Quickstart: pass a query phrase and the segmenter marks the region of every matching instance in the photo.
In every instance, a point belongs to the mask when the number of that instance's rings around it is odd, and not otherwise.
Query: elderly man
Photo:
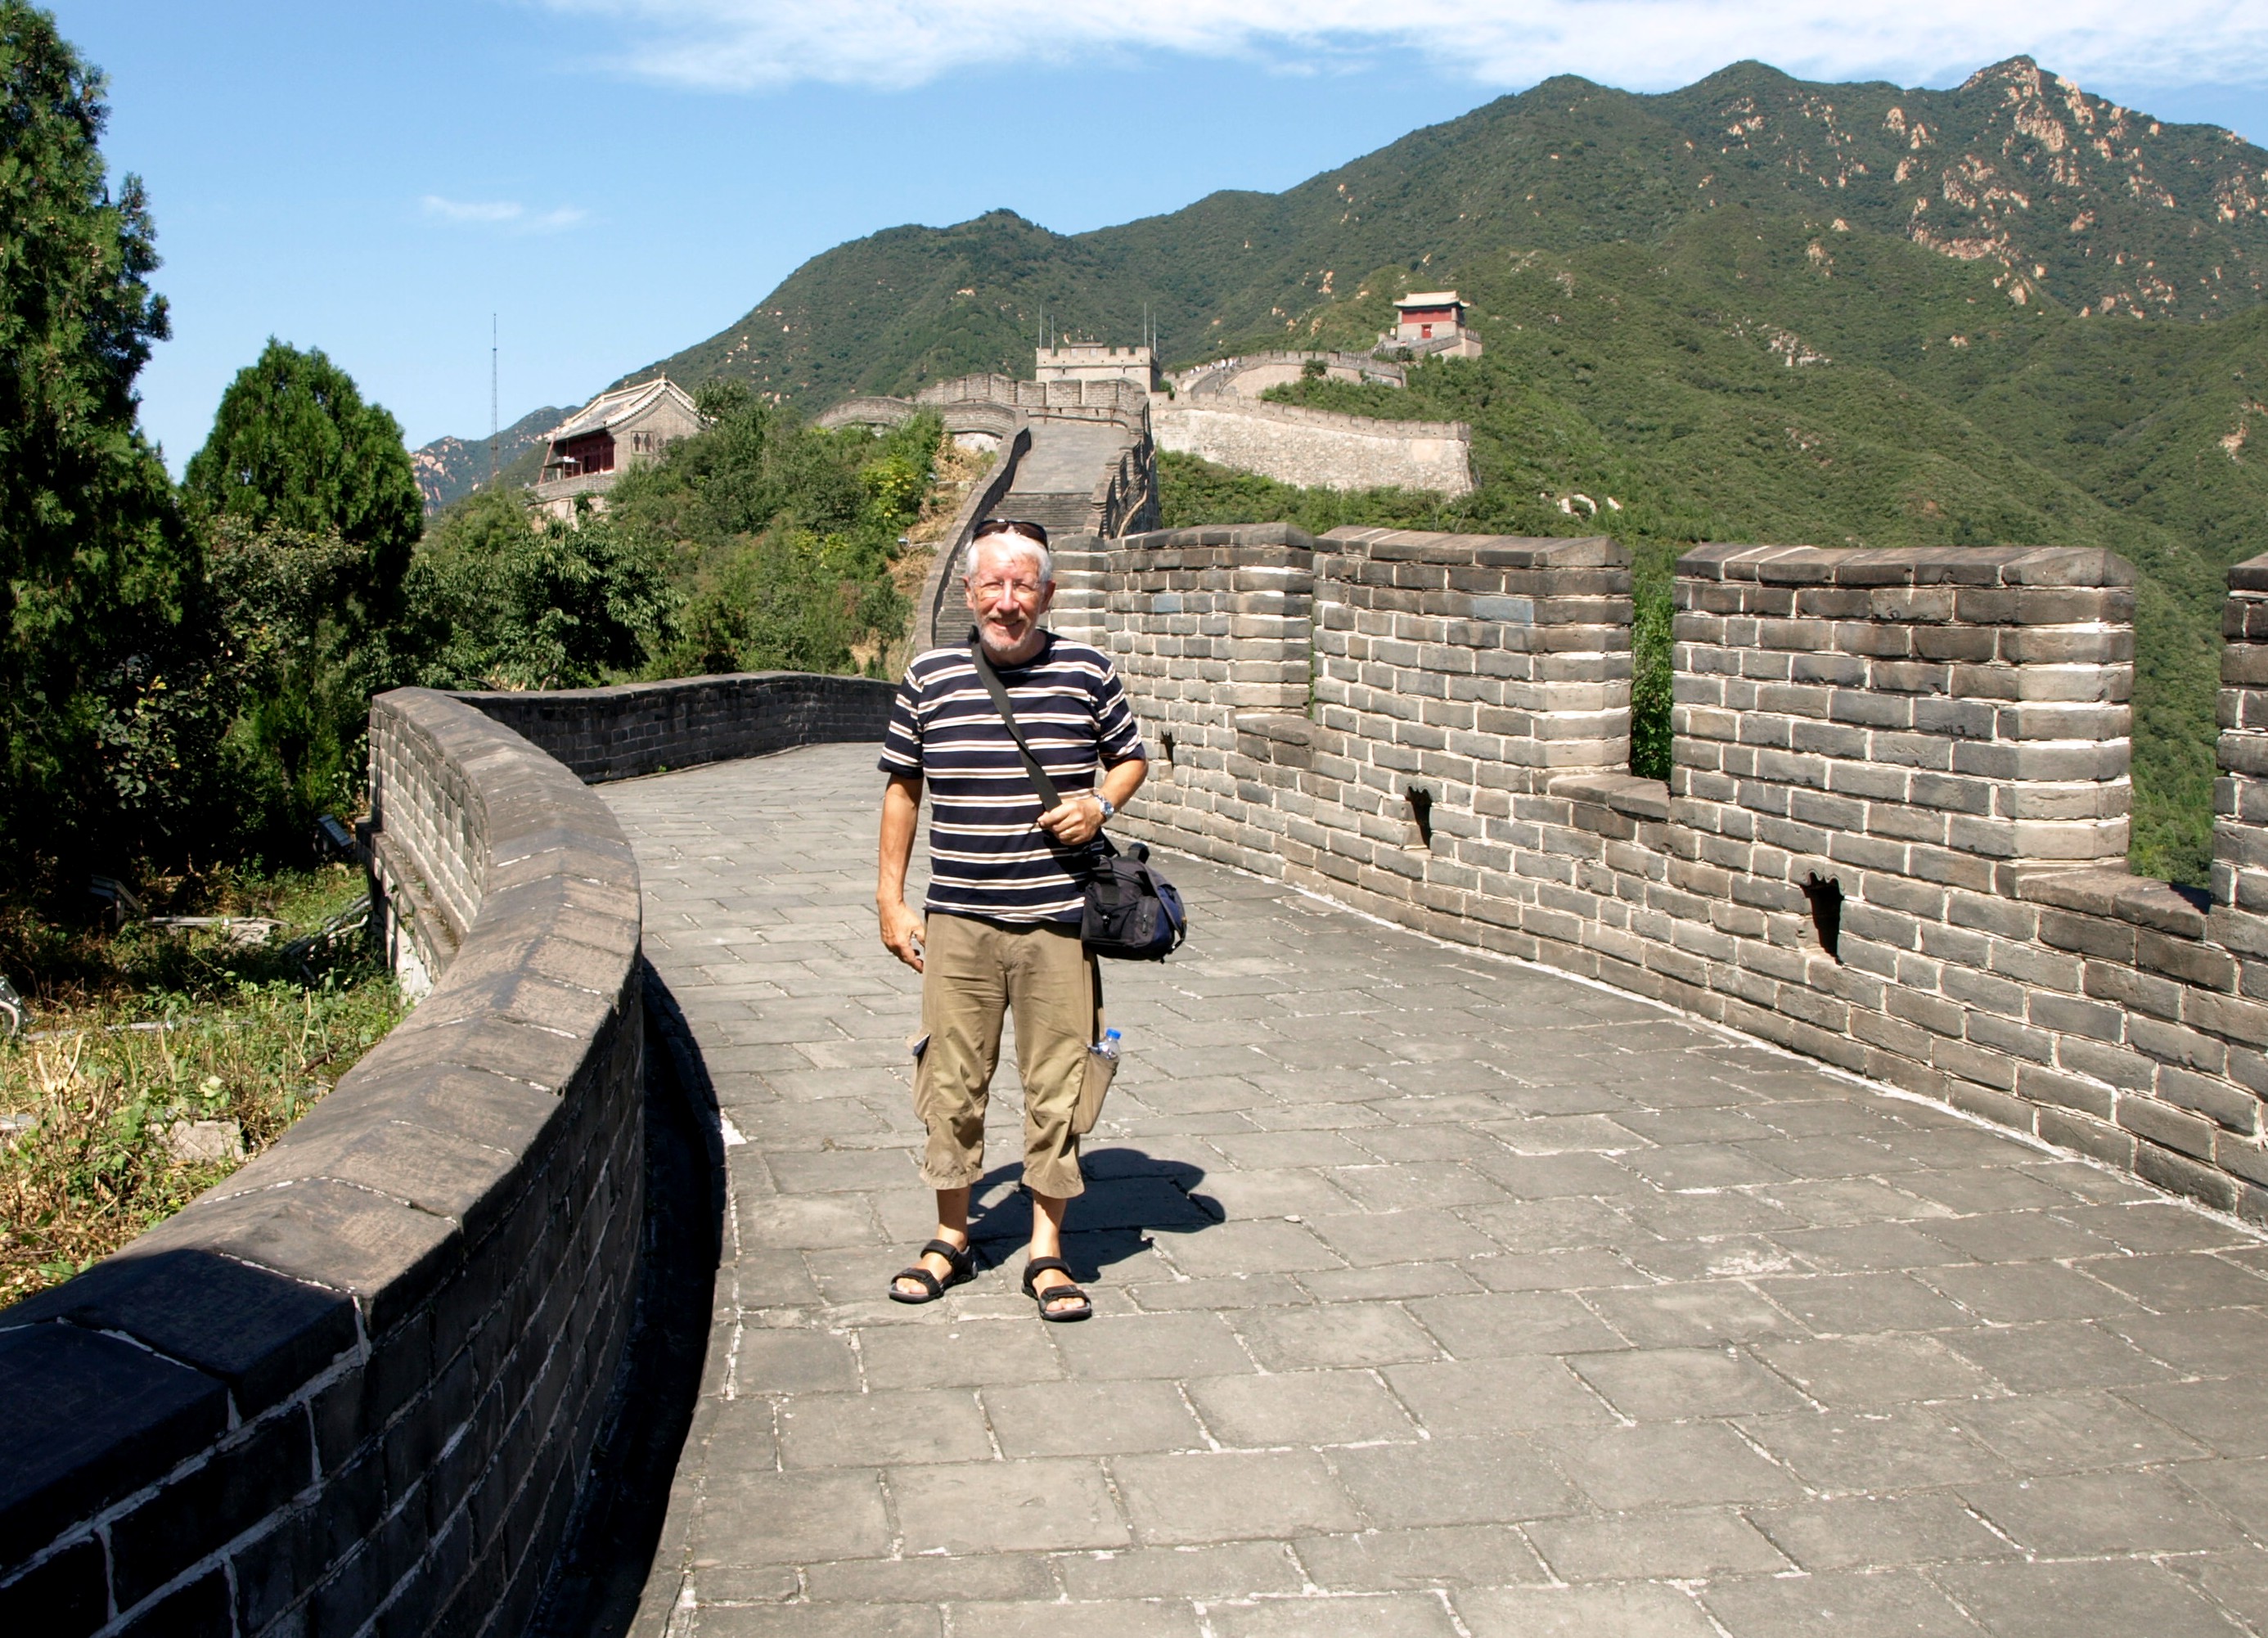
[[[1057,637],[1040,624],[1056,593],[1045,529],[1035,524],[993,518],[980,523],[972,540],[964,593],[976,624],[963,645],[931,650],[912,661],[895,702],[880,766],[888,778],[881,817],[877,898],[882,941],[894,955],[923,975],[924,1045],[916,1049],[915,1106],[928,1132],[921,1174],[936,1193],[939,1228],[917,1263],[891,1281],[891,1297],[922,1303],[975,1275],[967,1222],[971,1188],[983,1171],[984,1120],[1005,1013],[1012,1010],[1025,1108],[1023,1179],[1035,1207],[1023,1287],[1048,1321],[1084,1319],[1093,1309],[1061,1258],[1061,1226],[1068,1200],[1083,1191],[1074,1115],[1089,1056],[1102,1030],[1101,974],[1079,940],[1088,845],[1145,779],[1147,756],[1114,667],[1100,650]],[[976,664],[979,650],[1004,685],[1021,732],[1063,799],[1045,812]],[[905,882],[924,786],[932,797],[931,875],[923,918],[905,904]]]

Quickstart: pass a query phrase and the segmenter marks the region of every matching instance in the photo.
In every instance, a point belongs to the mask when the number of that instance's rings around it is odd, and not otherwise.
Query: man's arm
[[[920,775],[891,776],[885,791],[880,823],[876,898],[882,941],[891,952],[917,972],[923,970],[924,921],[906,904],[904,895],[924,785]]]
[[[1108,801],[1114,808],[1122,808],[1146,778],[1147,761],[1139,757],[1128,757],[1108,764],[1096,795],[1084,793],[1066,798],[1062,803],[1041,815],[1037,823],[1058,842],[1073,846],[1086,843],[1103,828],[1102,809],[1097,795]]]

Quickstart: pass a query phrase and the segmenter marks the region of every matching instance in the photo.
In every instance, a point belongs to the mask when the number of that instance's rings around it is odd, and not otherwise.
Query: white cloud
[[[1107,71],[1110,56],[1142,49],[1239,57],[1297,69],[1387,48],[1414,51],[1481,85],[1524,85],[1561,71],[1634,90],[1662,90],[1688,83],[1732,62],[1752,56],[1806,77],[1941,83],[2005,57],[2029,53],[2051,70],[2081,80],[2106,75],[2125,84],[2248,84],[2268,81],[2268,6],[2227,0],[2071,0],[2054,7],[1979,6],[1971,0],[540,0],[554,10],[614,19],[625,39],[609,60],[644,77],[701,89],[744,90],[809,80],[899,90],[968,69],[1073,62]],[[1092,77],[1061,86],[1066,96],[1108,92]]]
[[[521,233],[549,233],[574,226],[587,219],[588,212],[578,207],[562,207],[546,211],[534,211],[516,202],[468,202],[453,200],[435,195],[425,195],[420,202],[426,215],[450,223],[500,227]]]

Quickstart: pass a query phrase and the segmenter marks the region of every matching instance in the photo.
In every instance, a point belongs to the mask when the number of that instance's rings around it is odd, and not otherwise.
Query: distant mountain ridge
[[[413,474],[423,497],[426,513],[430,516],[487,483],[490,474],[490,440],[485,436],[468,438],[443,436],[412,452]],[[547,405],[528,413],[498,432],[497,454],[500,481],[510,486],[532,483],[540,469],[544,436],[573,412],[570,409]]]
[[[1758,63],[1737,63],[1677,92],[1640,96],[1563,76],[1409,136],[1278,195],[1222,191],[1173,213],[1076,235],[1057,235],[1001,210],[947,228],[895,227],[815,256],[734,326],[625,379],[664,372],[688,385],[721,374],[816,410],[857,393],[900,393],[970,370],[1023,372],[1043,306],[1059,326],[1114,340],[1136,336],[1145,305],[1163,328],[1167,356],[1182,362],[1292,333],[1348,281],[1386,264],[1454,270],[1487,254],[1658,238],[1682,221],[1732,205],[1821,217],[1988,266],[2009,298],[2080,314],[2208,319],[2268,299],[2268,152],[2213,126],[2168,125],[2095,96],[2020,56],[1982,70],[1952,92],[1802,82]]]
[[[1482,359],[1417,366],[1405,390],[1318,382],[1284,390],[1312,408],[1469,424],[1476,491],[1432,513],[1435,526],[1540,535],[1608,528],[1634,550],[1646,606],[1662,610],[1669,562],[1703,539],[1882,546],[2084,543],[2122,552],[2139,570],[2134,737],[2135,862],[2145,871],[2201,881],[2209,852],[2219,619],[2226,568],[2268,547],[2268,153],[2213,127],[2168,125],[2096,98],[2016,57],[1945,92],[1809,84],[1742,63],[1680,92],[1644,97],[1562,77],[1410,136],[1281,194],[1219,193],[1172,213],[1065,237],[999,210],[948,228],[895,227],[809,261],[738,325],[654,365],[686,385],[727,376],[814,413],[857,393],[899,394],[976,369],[1028,375],[1042,305],[1053,328],[1105,341],[1130,341],[1154,313],[1168,363],[1287,346],[1368,347],[1406,290],[1455,286],[1488,350]]]

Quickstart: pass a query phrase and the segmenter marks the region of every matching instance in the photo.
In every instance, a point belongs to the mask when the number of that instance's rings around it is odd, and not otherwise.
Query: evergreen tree
[[[16,0],[0,0],[0,876],[18,881],[66,851],[100,858],[180,823],[182,780],[209,768],[209,668],[196,641],[210,627],[198,605],[203,581],[195,542],[180,526],[161,462],[136,427],[135,378],[167,328],[164,302],[147,284],[158,263],[142,184],[129,174],[113,194],[98,143],[107,117],[101,77],[57,33],[51,15]]]
[[[257,362],[239,373],[222,398],[209,439],[187,465],[182,492],[193,515],[206,520],[224,517],[312,535],[335,535],[364,553],[364,569],[358,591],[369,623],[388,620],[394,612],[401,577],[423,527],[423,505],[399,424],[383,407],[364,402],[354,380],[319,350],[301,350],[271,337]]]
[[[201,529],[222,609],[222,631],[243,703],[228,742],[239,843],[275,858],[301,847],[316,813],[350,803],[361,779],[368,695],[399,681],[402,579],[423,525],[423,506],[399,425],[384,408],[364,401],[352,378],[318,350],[302,350],[271,338],[256,361],[239,373],[222,397],[208,441],[188,461],[181,491],[186,509]]]

